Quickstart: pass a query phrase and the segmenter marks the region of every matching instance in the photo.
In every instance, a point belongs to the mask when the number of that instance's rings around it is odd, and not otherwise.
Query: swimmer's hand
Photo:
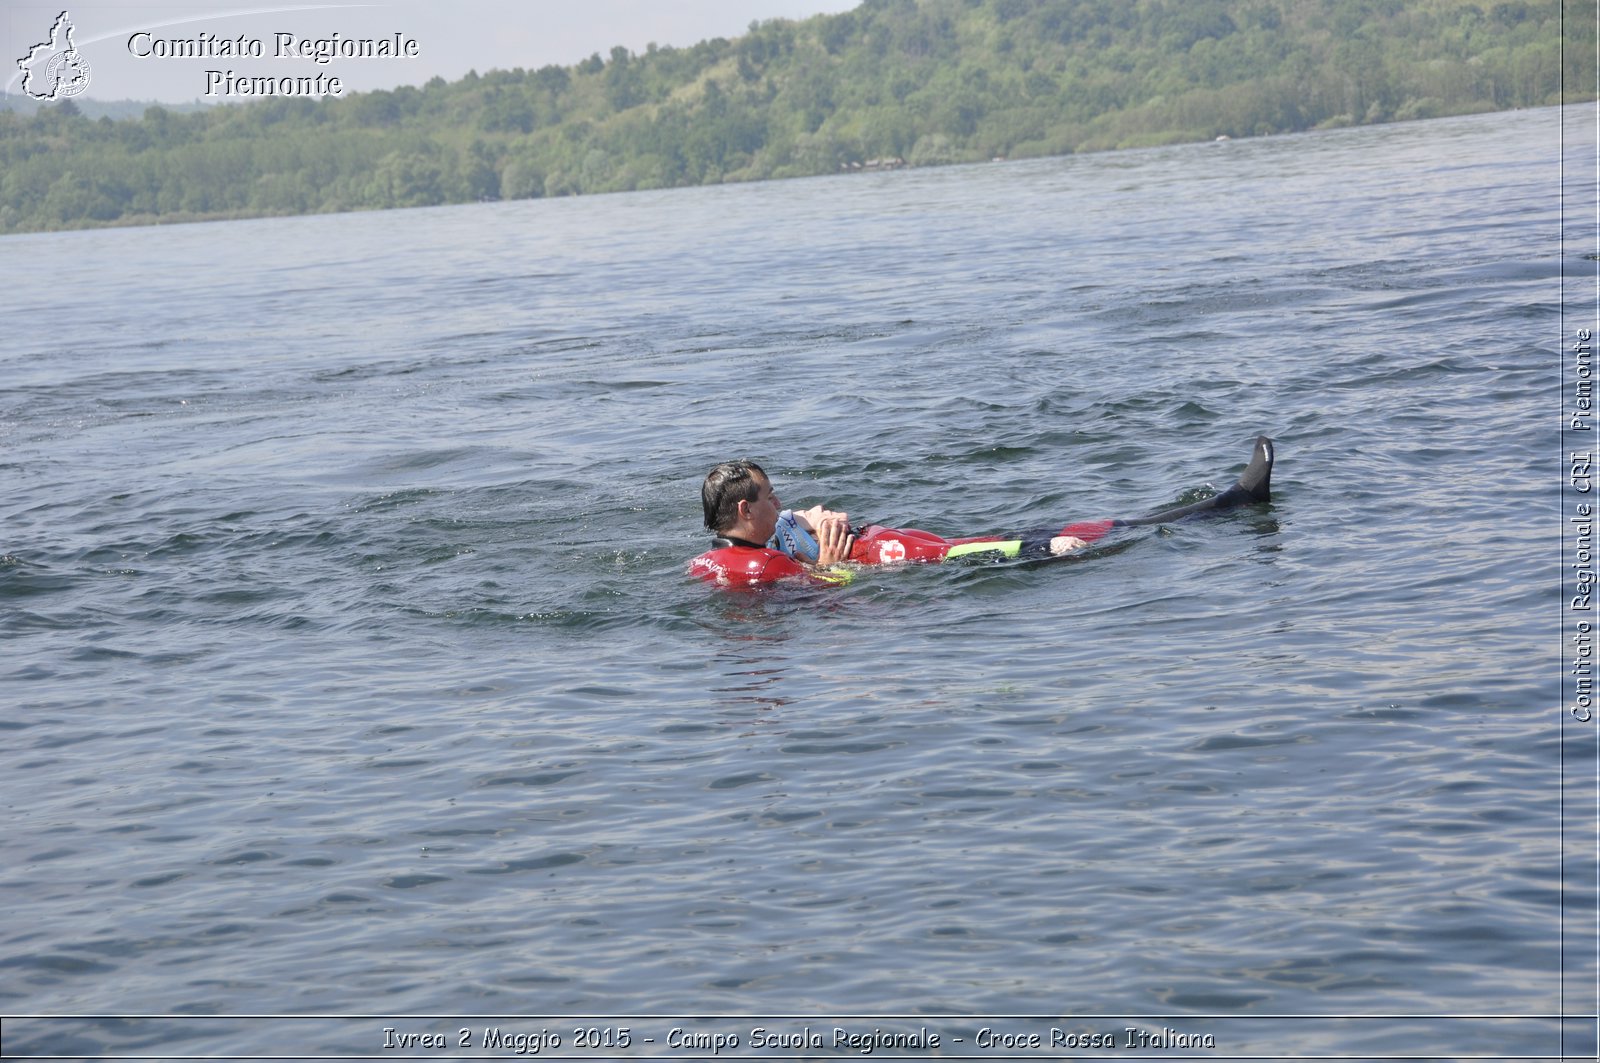
[[[1051,539],[1049,546],[1051,554],[1055,556],[1061,556],[1089,545],[1087,541],[1073,536],[1058,536]]]
[[[794,511],[795,520],[803,527],[814,534],[818,532],[827,521],[834,520],[847,523],[848,514],[844,512],[828,510],[819,504],[803,511]]]
[[[815,532],[819,546],[818,567],[824,567],[848,560],[856,538],[851,532],[845,520],[841,519],[828,519],[820,523]]]

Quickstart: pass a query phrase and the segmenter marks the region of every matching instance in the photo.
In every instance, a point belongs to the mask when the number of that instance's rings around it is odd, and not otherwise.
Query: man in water
[[[855,542],[846,513],[828,510],[819,505],[799,512],[784,509],[765,471],[752,460],[723,462],[712,469],[701,486],[705,525],[717,535],[713,550],[691,562],[691,573],[725,582],[736,571],[751,582],[763,582],[791,575],[810,575],[829,578],[824,571],[849,558]]]
[[[955,547],[981,553],[998,548],[995,537],[951,541],[927,532],[874,528],[866,530],[872,542],[856,557],[857,534],[848,526],[848,514],[818,506],[802,511],[785,510],[763,469],[751,460],[724,462],[713,468],[701,486],[705,525],[718,535],[711,550],[690,562],[689,574],[720,583],[764,583],[800,574],[826,582],[849,582],[849,574],[833,567],[847,560],[870,562],[943,559]],[[1033,550],[1058,556],[1086,546],[1088,539],[1062,533],[1035,542]]]
[[[747,460],[721,463],[710,471],[701,488],[705,525],[719,535],[712,549],[690,562],[689,574],[725,585],[754,585],[799,575],[826,582],[850,582],[849,570],[835,567],[845,561],[857,563],[939,562],[964,557],[1039,558],[1069,554],[1103,538],[1114,529],[1166,523],[1203,513],[1269,500],[1274,454],[1272,439],[1258,435],[1246,470],[1231,487],[1208,498],[1138,518],[1071,522],[1058,530],[1044,529],[1005,536],[993,535],[951,539],[917,529],[897,529],[874,525],[852,530],[846,514],[816,506],[801,512],[783,510],[771,482],[759,465]]]

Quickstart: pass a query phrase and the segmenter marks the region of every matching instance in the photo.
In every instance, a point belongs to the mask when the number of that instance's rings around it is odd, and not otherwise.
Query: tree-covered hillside
[[[745,37],[632,53],[620,47],[572,66],[475,73],[455,82],[321,99],[278,97],[184,114],[153,106],[138,120],[87,119],[69,103],[45,107],[32,117],[0,112],[0,232],[550,196],[818,174],[867,165],[926,165],[1265,134],[1593,99],[1595,82],[1594,5],[1576,0],[867,0],[847,14],[753,24]]]

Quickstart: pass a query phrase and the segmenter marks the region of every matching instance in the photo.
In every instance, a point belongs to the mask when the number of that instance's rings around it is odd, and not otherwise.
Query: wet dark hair
[[[708,473],[702,486],[702,497],[705,525],[710,530],[720,532],[729,528],[738,521],[737,503],[741,500],[753,503],[759,496],[761,481],[770,482],[763,469],[753,461],[742,459],[718,464]]]

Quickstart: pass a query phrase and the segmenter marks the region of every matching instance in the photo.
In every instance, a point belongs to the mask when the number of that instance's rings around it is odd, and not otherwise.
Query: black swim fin
[[[1118,526],[1140,526],[1167,523],[1197,513],[1270,500],[1270,480],[1274,458],[1273,441],[1265,436],[1260,436],[1256,439],[1251,461],[1236,483],[1217,495],[1199,502],[1137,518],[1115,521]]]

